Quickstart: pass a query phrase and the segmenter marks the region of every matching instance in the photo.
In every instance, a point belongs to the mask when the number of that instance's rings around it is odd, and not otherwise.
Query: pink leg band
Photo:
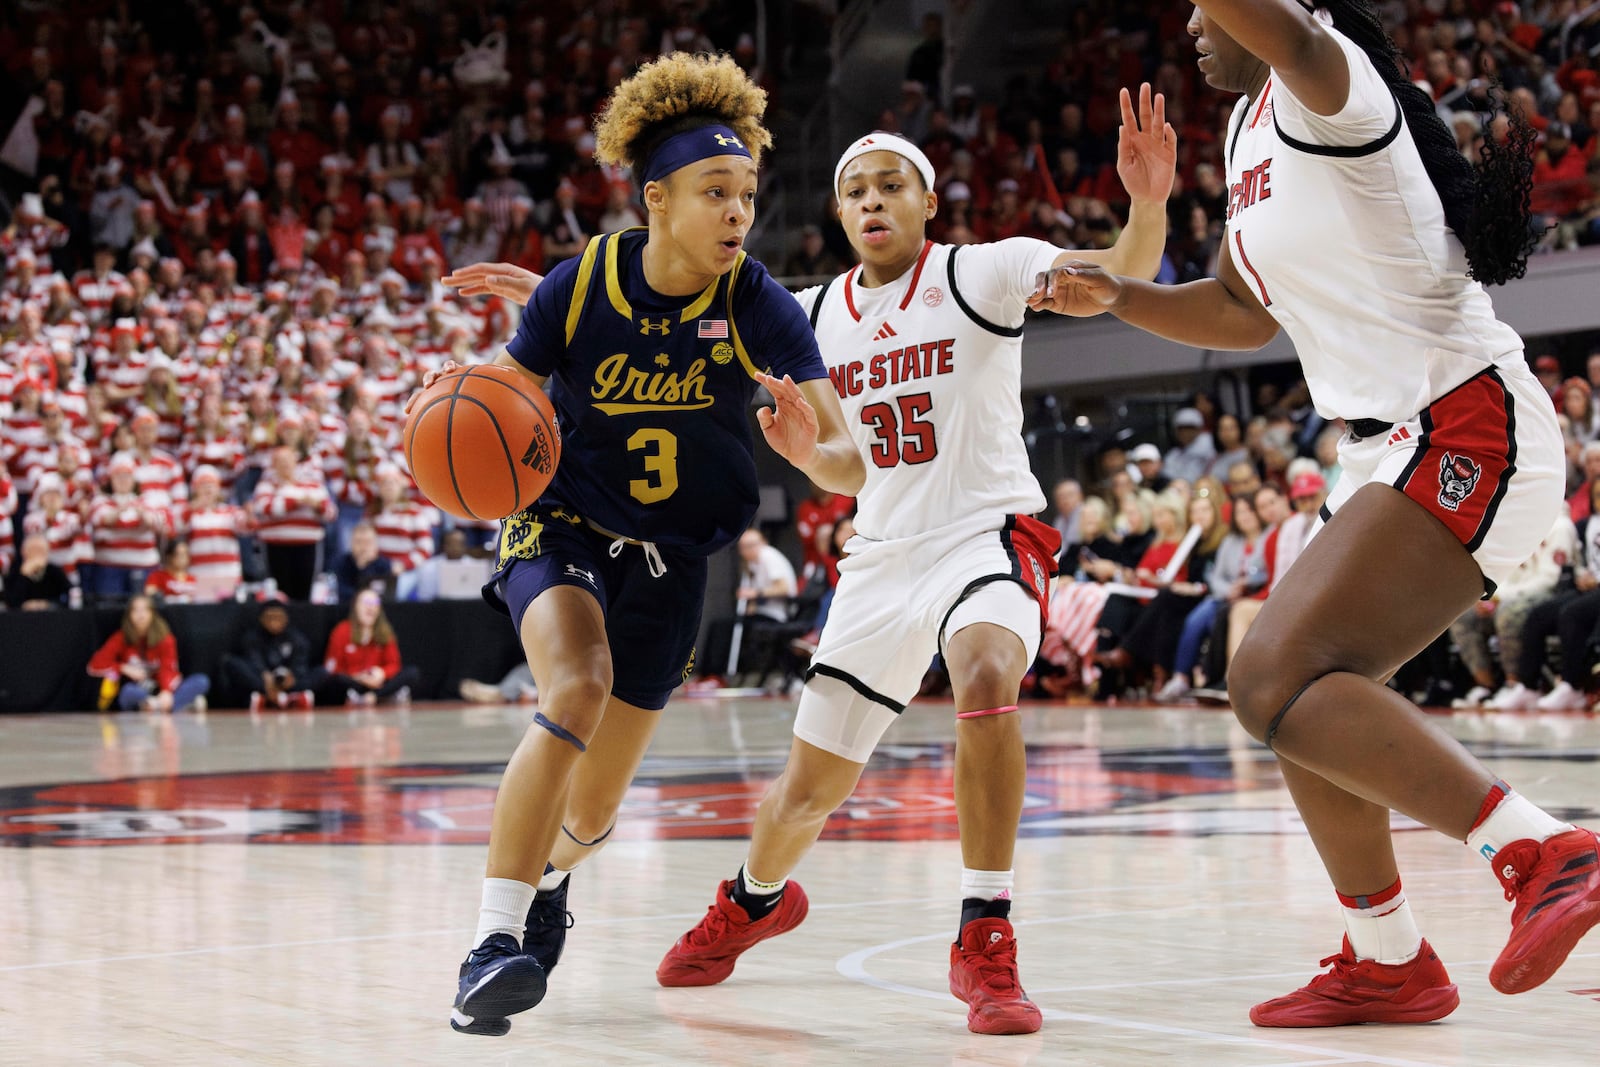
[[[957,713],[957,719],[972,719],[989,716],[1006,714],[1018,711],[1018,705],[1011,705]]]

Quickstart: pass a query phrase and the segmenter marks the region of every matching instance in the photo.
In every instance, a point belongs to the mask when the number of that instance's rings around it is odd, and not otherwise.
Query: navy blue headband
[[[724,155],[736,155],[753,159],[753,155],[731,127],[720,125],[709,125],[674,135],[662,143],[645,162],[640,179],[641,186],[651,181],[656,181],[681,168],[704,159]]]

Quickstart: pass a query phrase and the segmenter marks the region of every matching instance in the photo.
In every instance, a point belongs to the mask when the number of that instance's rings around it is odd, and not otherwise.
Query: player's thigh
[[[1012,579],[998,579],[971,590],[951,612],[945,626],[944,658],[958,705],[976,707],[1015,703],[1021,680],[1037,654],[1042,634],[1039,605],[1032,593]]]
[[[608,641],[613,652],[612,698],[640,709],[656,712],[665,707],[672,692],[690,676],[694,667],[695,647],[703,610],[708,566],[705,558],[668,556],[666,573],[653,576],[641,550],[629,545],[612,564],[606,578],[609,597],[606,617]]]
[[[1229,675],[1229,694],[1239,719],[1256,736],[1262,736],[1274,715],[1306,684],[1327,673],[1348,672],[1378,680],[1422,651],[1483,594],[1483,577],[1476,561],[1450,530],[1414,501],[1388,485],[1375,482],[1356,491],[1306,548],[1265,602],[1234,658]]]
[[[847,760],[864,763],[883,734],[915,695],[938,647],[934,630],[915,627],[907,617],[905,584],[887,566],[881,570],[842,573],[830,613],[808,671],[794,725],[795,736],[806,743]]]
[[[543,703],[593,712],[596,717],[601,712],[612,687],[612,658],[606,635],[604,611],[595,596],[586,590],[569,585],[553,585],[530,598],[520,616],[519,633],[526,658]]]

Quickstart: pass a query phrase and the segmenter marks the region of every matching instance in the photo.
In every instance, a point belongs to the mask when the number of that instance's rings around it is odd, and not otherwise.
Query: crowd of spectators
[[[926,17],[922,41],[910,56],[899,101],[886,102],[876,124],[920,143],[939,172],[940,212],[930,226],[935,239],[960,244],[1028,234],[1067,247],[1105,247],[1115,242],[1128,203],[1115,170],[1119,90],[1147,80],[1166,98],[1167,115],[1179,136],[1179,175],[1169,206],[1171,233],[1160,281],[1185,281],[1211,274],[1227,213],[1223,139],[1234,98],[1209,89],[1199,74],[1186,24],[1193,9],[1185,4],[1092,0],[1072,7],[1059,52],[1040,71],[1021,70],[1009,79],[999,99],[984,99],[969,85],[941,86],[944,25],[937,14]],[[1538,133],[1532,209],[1546,249],[1600,242],[1600,11],[1568,0],[1381,0],[1377,6],[1411,66],[1411,77],[1429,92],[1464,153],[1475,159],[1486,135],[1504,137],[1504,111],[1524,116]],[[826,211],[820,228],[832,257],[825,267],[850,262],[848,246]],[[1499,79],[1504,91],[1491,93],[1489,79]],[[794,268],[815,266],[801,258]]]

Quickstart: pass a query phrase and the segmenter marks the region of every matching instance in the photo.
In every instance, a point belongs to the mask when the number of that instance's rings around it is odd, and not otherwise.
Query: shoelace
[[[1319,966],[1331,969],[1315,976],[1307,985],[1307,990],[1314,990],[1335,982],[1348,982],[1359,961],[1341,952],[1319,960]]]
[[[977,970],[987,986],[1003,985],[1013,990],[1021,991],[1016,960],[1015,941],[997,943],[986,946],[977,954]],[[1003,981],[997,982],[992,979],[999,979]]]
[[[536,898],[533,905],[533,910],[530,917],[535,923],[552,925],[559,923],[566,929],[571,929],[575,923],[574,915],[564,907],[554,904],[549,900],[540,900]]]
[[[707,917],[683,936],[683,942],[690,947],[704,947],[711,944],[721,936],[728,922],[727,916],[714,904],[707,908]]]
[[[1528,874],[1532,870],[1537,854],[1537,849],[1507,847],[1494,856],[1495,872],[1502,883],[1504,891],[1504,896],[1507,901],[1516,901],[1526,885]]]

